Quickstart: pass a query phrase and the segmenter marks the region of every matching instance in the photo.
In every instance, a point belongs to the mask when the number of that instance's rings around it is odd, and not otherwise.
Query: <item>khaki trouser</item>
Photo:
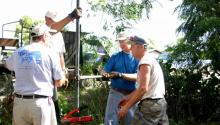
[[[51,98],[45,98],[31,99],[27,99],[19,98],[15,97],[14,101],[13,110],[13,125],[57,125],[56,117],[55,112],[54,106],[53,102]]]
[[[136,111],[135,110],[135,115],[133,121],[132,120],[132,125],[169,125],[169,122],[167,114],[166,115],[167,105],[166,101],[163,97],[163,99],[155,100],[146,99],[140,102]]]

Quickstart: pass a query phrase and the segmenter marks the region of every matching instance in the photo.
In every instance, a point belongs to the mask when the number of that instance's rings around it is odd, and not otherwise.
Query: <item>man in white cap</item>
[[[130,93],[135,90],[135,86],[136,76],[138,61],[131,55],[130,46],[128,43],[128,39],[125,33],[123,32],[122,32],[118,34],[117,40],[119,43],[121,50],[121,51],[114,54],[113,54],[105,65],[103,71],[100,73],[106,78],[110,78],[111,80],[111,88],[108,97],[107,105],[106,107],[104,124],[107,125],[117,125],[119,124],[119,120],[117,114],[119,108],[118,107],[120,100]],[[134,114],[134,109],[131,108],[126,116],[123,120],[123,121],[126,125],[130,125]]]
[[[59,57],[54,51],[47,47],[47,43],[51,37],[50,33],[51,29],[44,24],[39,24],[32,28],[31,32],[32,42],[31,44],[20,48],[13,53],[6,61],[6,67],[10,70],[15,72],[16,80],[14,87],[15,98],[13,108],[13,125],[57,125],[54,105],[51,98],[53,95],[53,88],[62,86],[64,82],[65,78],[64,73],[60,65]]]
[[[46,25],[52,29],[54,29],[58,31],[58,32],[52,35],[51,41],[49,45],[52,48],[60,55],[60,60],[62,69],[64,70],[65,68],[64,53],[66,52],[65,47],[65,45],[63,37],[61,32],[59,32],[61,29],[71,21],[75,19],[79,19],[81,16],[81,8],[77,8],[79,9],[73,9],[75,10],[68,15],[68,16],[63,19],[59,21],[56,20],[58,14],[59,13],[54,10],[48,10],[45,15],[45,17]]]
[[[167,104],[165,98],[164,99],[165,91],[165,86],[163,72],[160,65],[155,58],[151,57],[147,51],[147,43],[144,39],[137,36],[135,36],[130,39],[132,41],[131,46],[132,55],[137,59],[140,60],[138,67],[137,80],[138,88],[131,94],[126,99],[122,100],[123,104],[121,103],[120,107],[121,107],[118,113],[119,118],[124,118],[128,112],[131,107],[138,102],[138,108],[136,109],[134,118],[132,122],[132,125],[169,125],[169,122],[168,117],[166,113],[167,108]]]
[[[45,15],[45,17],[46,25],[53,29],[57,30],[58,32],[53,34],[51,40],[49,44],[50,49],[51,48],[59,55],[60,59],[61,66],[64,72],[65,71],[66,73],[65,65],[64,54],[66,51],[65,47],[65,43],[61,32],[59,32],[61,29],[71,21],[73,21],[75,19],[79,19],[81,16],[81,8],[76,8],[78,9],[74,9],[68,16],[63,19],[59,21],[57,21],[57,18],[58,12],[54,10],[48,10]],[[61,114],[58,101],[57,89],[55,87],[55,91],[54,94],[55,94],[53,98],[55,106],[57,119],[58,124],[62,124],[60,122],[60,116]]]

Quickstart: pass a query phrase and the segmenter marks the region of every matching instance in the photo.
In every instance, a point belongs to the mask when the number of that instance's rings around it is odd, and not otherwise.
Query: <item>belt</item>
[[[35,95],[37,94],[31,95],[24,95],[16,94],[17,93],[13,94],[16,95],[14,96],[18,98],[29,99],[42,98],[47,98],[49,96],[39,95]]]
[[[144,101],[158,101],[164,98],[145,98],[143,99],[138,103],[140,104]]]
[[[111,88],[114,90],[125,95],[127,95],[131,93],[133,91],[129,90],[122,89],[116,88]]]

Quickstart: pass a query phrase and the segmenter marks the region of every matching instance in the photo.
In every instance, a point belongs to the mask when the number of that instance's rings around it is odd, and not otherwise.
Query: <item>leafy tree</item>
[[[99,48],[103,48],[105,52],[105,53],[109,55],[110,51],[111,46],[112,48],[112,44],[111,42],[108,38],[104,37],[100,37],[100,38],[96,36],[92,35],[87,35],[87,36],[82,38],[81,40],[82,40],[84,45],[86,45],[86,44],[90,46],[88,49],[84,49],[87,51],[91,51],[92,50],[97,52],[98,47]]]
[[[135,0],[98,0],[94,1],[92,0],[88,0],[88,1],[92,7],[92,10],[96,11],[100,11],[104,12],[110,16],[112,16],[114,21],[114,24],[116,24],[116,32],[124,31],[124,29],[128,28],[132,25],[131,22],[133,21],[137,21],[142,18],[143,15],[144,17],[144,14],[147,18],[149,13],[152,6],[151,1],[149,0],[140,0],[140,2],[139,2]],[[108,29],[108,25],[105,25],[104,25],[103,29]],[[106,24],[108,24],[109,19],[106,19]]]
[[[212,60],[211,66],[212,64],[213,68],[213,73],[219,75],[220,63],[220,42],[219,44],[220,38],[220,10],[219,1],[217,0],[184,0],[181,6],[179,6],[180,16],[183,20],[184,18],[184,23],[179,27],[178,32],[182,31],[186,34],[184,38],[185,40],[186,45],[190,43],[192,48],[193,48],[190,52],[190,56],[189,56],[194,64],[200,59],[208,59]]]
[[[20,24],[16,26],[15,37],[20,37],[18,36],[22,35],[22,41],[24,45],[29,43],[30,41],[30,35],[29,33],[31,28],[35,25],[39,23],[40,23],[44,22],[40,20],[34,20],[27,16],[22,16],[20,20],[21,20]]]
[[[180,16],[183,20],[184,18],[184,22],[178,29],[178,31],[184,32],[186,34],[184,38],[185,38],[186,42],[192,44],[194,47],[196,51],[195,50],[192,54],[193,57],[205,59],[211,59],[214,67],[214,71],[217,73],[218,72],[216,71],[220,69],[220,56],[219,58],[220,52],[220,43],[218,42],[220,39],[220,10],[219,1],[217,0],[184,0],[181,6],[179,6]]]
[[[219,1],[215,0],[183,0],[183,3],[175,9],[180,13],[180,18],[183,19],[183,22],[177,30],[178,32],[182,32],[186,35],[178,41],[177,45],[171,47],[166,50],[171,54],[167,59],[167,63],[163,65],[166,69],[166,75],[168,104],[169,104],[171,116],[176,120],[181,119],[187,119],[190,121],[195,123],[201,121],[205,122],[210,121],[219,121],[220,113],[219,108],[220,102],[220,98],[218,98],[220,95],[220,76],[219,72],[220,66],[220,42],[220,10]],[[174,70],[172,66],[175,64],[179,65],[182,64],[182,66],[174,68]],[[204,60],[210,60],[210,63],[205,64]]]
[[[86,59],[86,56],[91,56],[93,63],[85,63],[85,61],[82,67],[81,65],[81,73],[85,75],[86,74],[100,74],[97,72],[101,69],[108,59],[110,55],[110,50],[112,46],[112,43],[108,38],[104,37],[98,37],[91,34],[90,36],[89,34],[87,35],[82,37],[81,42],[82,40],[83,50],[84,56],[83,59]],[[99,50],[104,51],[102,52],[106,54],[104,55],[99,55],[101,54],[97,51]],[[85,55],[90,53],[92,55]]]

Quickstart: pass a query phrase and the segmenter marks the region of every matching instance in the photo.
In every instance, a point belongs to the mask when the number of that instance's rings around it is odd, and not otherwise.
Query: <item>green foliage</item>
[[[216,121],[220,116],[219,106],[220,99],[218,98],[220,94],[220,76],[219,72],[220,66],[220,49],[219,45],[220,37],[220,7],[219,1],[213,0],[183,0],[183,2],[177,9],[180,13],[180,18],[182,18],[184,22],[182,24],[178,29],[179,32],[185,33],[184,39],[176,46],[174,46],[172,52],[173,60],[182,61],[186,61],[187,69],[183,69],[180,71],[178,71],[178,77],[173,75],[174,79],[179,77],[182,79],[177,79],[181,84],[181,89],[178,90],[184,89],[183,93],[181,93],[186,101],[184,104],[181,100],[180,106],[183,106],[182,114],[187,115],[183,117],[189,117],[194,120],[209,121]],[[200,62],[203,60],[211,60],[210,64],[203,66]]]
[[[76,102],[75,101],[77,100],[73,100],[73,96],[71,96],[77,94],[75,93],[76,89],[74,90],[67,89],[61,88],[63,89],[59,89],[59,104],[62,114],[65,114],[69,112],[72,107],[73,109],[73,106],[76,106]],[[71,88],[73,89],[72,86]]]
[[[84,37],[83,36],[81,40],[83,45],[83,55],[84,63],[80,66],[81,72],[81,74],[85,75],[94,74],[100,74],[97,72],[99,72],[108,59],[109,57],[110,50],[112,46],[112,44],[110,40],[105,37],[101,37],[99,38],[96,36],[92,35],[88,35]],[[106,55],[100,55],[100,53],[98,53],[98,49],[103,49],[105,54]],[[86,56],[91,56],[87,59],[86,61]],[[101,60],[97,61],[98,57]]]
[[[194,121],[189,121],[191,120],[187,121],[188,120],[184,121],[182,120],[176,121],[172,119],[170,119],[169,122],[170,125],[219,125],[219,123],[217,122],[201,123]]]
[[[138,3],[137,1],[133,0],[121,0],[123,1],[114,0],[108,1],[110,0],[101,0],[91,1],[93,0],[89,1],[89,2],[92,7],[92,10],[96,11],[100,11],[104,12],[113,17],[114,17],[114,22],[118,22],[116,30],[117,32],[121,30],[119,29],[124,29],[129,27],[131,25],[129,21],[137,21],[143,17],[145,13],[146,17],[148,17],[149,12],[152,7],[151,1],[147,0],[140,0],[142,1]],[[105,21],[108,22],[108,20]],[[105,26],[106,28],[106,25]]]
[[[169,123],[171,125],[186,125],[181,121],[176,122],[175,120],[171,119],[170,118]]]
[[[123,20],[127,20],[125,19],[132,20],[136,20],[140,19],[144,10],[146,10],[147,13],[146,14],[148,17],[149,11],[152,7],[151,1],[147,0],[142,0],[141,3],[138,3],[134,0],[130,0],[116,1],[100,0],[98,1],[91,1],[89,2],[92,7],[93,10],[96,11],[101,11],[106,12],[114,17]]]
[[[24,45],[29,43],[30,41],[30,36],[29,31],[30,33],[30,28],[33,28],[31,27],[39,23],[40,23],[44,22],[40,20],[34,20],[27,16],[23,16],[20,20],[21,20],[20,24],[16,25],[15,37],[19,37],[21,34],[19,33],[22,33],[22,41]]]
[[[180,16],[184,21],[184,23],[179,27],[178,31],[181,31],[187,34],[185,38],[190,42],[198,40],[202,37],[211,37],[213,33],[217,32],[218,33],[219,33],[220,23],[219,24],[220,18],[219,20],[220,14],[220,9],[219,2],[214,0],[183,0],[183,3],[176,9],[180,11]]]
[[[81,99],[81,103],[88,106],[89,107],[88,110],[89,111],[88,113],[92,115],[94,118],[95,122],[92,124],[95,125],[103,123],[105,111],[105,107],[106,105],[107,99],[109,88],[109,87],[105,81],[92,81],[90,80],[88,84],[90,84],[90,86],[89,88],[85,90],[84,94],[83,94]],[[89,102],[87,101],[90,100]]]
[[[108,92],[109,88],[106,82],[104,81],[88,79],[89,80],[83,80],[80,85],[80,89],[79,102],[80,107],[84,106],[88,106],[89,107],[83,110],[78,114],[76,113],[71,116],[71,117],[84,116],[90,115],[93,116],[94,120],[94,121],[87,123],[90,125],[98,125],[103,123],[104,117],[105,107],[107,100]],[[73,81],[70,86],[66,89],[63,88],[59,90],[60,95],[59,98],[59,102],[63,116],[64,115],[68,113],[72,110],[76,108],[77,108],[77,84]]]
[[[84,75],[89,75],[93,74],[93,70],[96,68],[92,66],[94,65],[90,63],[89,64],[85,64],[82,66],[81,67],[81,72],[80,73]]]
[[[12,125],[12,118],[13,102],[12,95],[6,95],[6,97],[2,100],[0,100],[0,117],[1,115],[0,120],[0,124],[3,125]]]
[[[111,42],[108,38],[104,37],[99,37],[92,35],[86,35],[86,36],[81,38],[81,39],[83,46],[84,47],[86,47],[83,50],[83,52],[96,52],[97,54],[97,49],[100,48],[104,49],[104,51],[108,54],[110,53],[110,49],[113,47]]]
[[[3,125],[11,125],[12,123],[12,117],[13,101],[13,95],[12,97],[13,87],[12,78],[10,74],[1,73],[0,76],[1,93],[0,94],[0,124]],[[2,93],[3,88],[4,90]]]
[[[168,110],[169,116],[175,120],[183,119],[189,121],[195,121],[195,123],[202,122],[218,121],[220,114],[219,110],[220,98],[218,98],[220,95],[220,83],[219,76],[216,72],[215,74],[212,63],[204,65],[199,63],[203,58],[198,51],[200,51],[191,44],[189,44],[182,39],[177,45],[170,48],[168,48],[169,52],[169,55],[165,63],[162,64],[164,70],[166,85],[166,96],[169,106]],[[173,67],[174,63],[179,64],[185,64],[181,67]],[[196,51],[198,52],[196,55]]]
[[[201,51],[200,46],[206,46],[203,44],[192,44],[187,42],[183,39],[180,39],[177,45],[171,47],[166,50],[170,52],[165,64],[164,62],[162,65],[164,70],[167,92],[167,98],[170,109],[168,112],[172,118],[177,119],[189,119],[192,121],[214,121],[219,118],[220,115],[218,106],[220,101],[219,97],[220,93],[219,91],[220,87],[220,83],[219,76],[215,71],[213,63],[207,64],[205,65],[201,62],[208,58],[205,56],[208,51],[206,53]],[[174,64],[184,64],[180,67],[173,67]],[[207,108],[211,106],[213,108]]]

